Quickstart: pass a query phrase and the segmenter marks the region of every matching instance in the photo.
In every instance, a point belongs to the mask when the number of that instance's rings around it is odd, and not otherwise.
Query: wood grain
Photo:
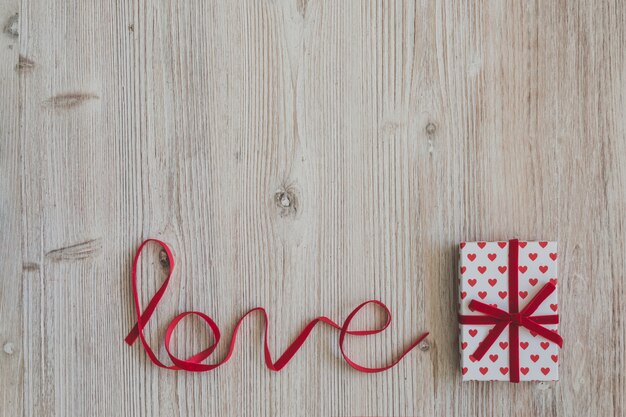
[[[0,297],[0,416],[164,415],[477,416],[625,416],[626,262],[626,3],[615,0],[501,2],[276,0],[218,2],[197,0],[178,2],[137,0],[110,2],[7,0],[0,5],[2,103],[0,141],[0,246],[3,269]],[[460,240],[512,238],[559,240],[562,326],[561,381],[552,384],[461,383],[457,348],[456,247]],[[269,338],[276,357],[308,319],[323,313],[340,321],[363,299],[380,298],[395,311],[393,328],[379,336],[349,342],[349,354],[364,364],[382,364],[426,328],[432,333],[427,343],[388,373],[359,375],[340,359],[335,330],[320,328],[284,372],[272,374],[263,366],[260,317],[244,323],[234,359],[216,372],[196,375],[170,372],[153,367],[140,347],[127,348],[122,341],[133,322],[129,274],[134,249],[146,237],[159,237],[171,244],[177,257],[175,283],[147,330],[162,358],[164,326],[177,311],[196,309],[215,317],[227,339],[238,316],[258,304],[270,309]],[[141,263],[141,293],[146,300],[165,277],[156,248]],[[192,320],[181,325],[176,352],[190,354],[210,342],[202,326]],[[358,319],[362,326],[381,317]]]

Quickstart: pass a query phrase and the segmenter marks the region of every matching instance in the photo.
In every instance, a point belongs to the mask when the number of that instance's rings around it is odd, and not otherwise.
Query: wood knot
[[[19,15],[20,14],[16,13],[10,17],[9,18],[6,23],[4,27],[4,32],[11,37],[16,38],[19,36]]]
[[[291,188],[288,187],[275,193],[274,198],[274,204],[279,208],[279,213],[282,217],[293,216],[297,214],[299,203],[295,191]]]
[[[14,353],[14,344],[10,342],[4,343],[3,350],[6,354],[11,355]]]
[[[418,349],[424,352],[429,351],[431,347],[430,343],[426,340],[424,340],[418,344]]]
[[[31,272],[32,271],[38,271],[40,270],[40,266],[38,263],[34,262],[24,262],[22,265],[22,269],[25,271]]]
[[[74,244],[65,246],[50,251],[45,254],[47,258],[55,261],[74,260],[79,260],[96,257],[101,252],[102,248],[102,238],[97,238]]]
[[[18,63],[16,66],[16,70],[23,73],[30,72],[34,69],[35,65],[34,61],[20,54],[18,59]]]
[[[168,256],[166,251],[162,249],[159,253],[159,262],[164,269],[169,270],[170,266],[170,260]]]
[[[551,386],[548,382],[544,381],[543,381],[536,383],[536,388],[539,390],[547,390],[551,388]]]
[[[95,99],[99,99],[99,96],[95,94],[87,92],[72,92],[68,93],[64,93],[53,96],[46,100],[44,104],[50,107],[58,109],[66,109],[73,108],[82,104],[87,101]]]
[[[426,133],[430,135],[434,134],[437,128],[436,124],[432,122],[430,122],[426,125],[425,129]]]
[[[306,15],[306,12],[309,0],[299,0],[297,3],[297,9],[303,19]]]

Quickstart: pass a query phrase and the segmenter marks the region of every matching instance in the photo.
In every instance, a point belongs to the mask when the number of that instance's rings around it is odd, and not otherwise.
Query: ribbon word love
[[[366,336],[380,333],[388,327],[392,319],[390,311],[386,305],[377,300],[369,300],[356,307],[341,325],[324,316],[318,317],[308,323],[301,332],[280,357],[274,362],[271,357],[268,345],[268,317],[265,309],[261,307],[253,308],[240,318],[234,329],[227,355],[219,363],[208,364],[202,362],[214,352],[221,335],[219,328],[212,318],[202,312],[194,311],[183,312],[174,318],[167,327],[165,338],[165,348],[174,365],[166,365],[160,361],[145,339],[143,330],[163,296],[169,283],[174,267],[174,257],[169,247],[162,241],[155,239],[148,239],[142,243],[138,249],[133,262],[132,271],[132,288],[137,322],[125,339],[127,345],[133,345],[139,338],[151,361],[157,366],[172,370],[181,370],[193,372],[203,372],[215,369],[227,362],[233,354],[238,330],[243,320],[249,315],[255,312],[261,312],[265,322],[264,356],[267,367],[273,371],[280,371],[291,359],[303,344],[315,326],[320,322],[325,323],[340,331],[339,338],[339,348],[343,357],[349,365],[358,371],[368,373],[382,372],[394,366],[426,337],[429,333],[422,334],[398,357],[389,364],[378,368],[371,368],[360,365],[351,360],[344,351],[344,343],[346,335],[357,336]],[[162,247],[167,255],[170,267],[168,277],[149,302],[145,310],[141,311],[138,295],[137,284],[137,268],[140,255],[144,247],[151,242],[156,243]],[[182,319],[191,315],[196,316],[203,320],[212,331],[214,343],[206,349],[192,356],[185,359],[180,358],[173,354],[170,348],[172,336],[177,326]],[[385,311],[387,318],[386,322],[382,327],[368,330],[350,330],[349,326],[356,314],[369,303],[380,307]]]
[[[459,324],[478,325],[495,325],[480,344],[472,355],[477,360],[481,360],[497,339],[500,334],[509,326],[509,342],[510,350],[509,367],[511,371],[510,382],[519,382],[519,328],[524,327],[561,347],[563,342],[561,336],[554,331],[546,328],[541,325],[550,324],[558,324],[559,319],[558,315],[547,315],[531,316],[541,304],[557,288],[550,282],[545,284],[533,299],[519,312],[518,296],[509,296],[509,312],[497,308],[474,299],[469,304],[470,310],[480,312],[485,315],[459,315]],[[509,259],[508,276],[509,294],[518,294],[518,261],[519,249],[518,240],[509,240]]]

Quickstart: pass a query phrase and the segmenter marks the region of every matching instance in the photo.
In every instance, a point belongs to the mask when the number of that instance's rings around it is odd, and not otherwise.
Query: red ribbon
[[[194,311],[188,311],[180,314],[173,319],[168,326],[165,337],[165,348],[174,365],[169,366],[162,363],[150,347],[144,337],[143,330],[164,294],[166,290],[174,268],[174,257],[168,246],[162,241],[155,239],[148,239],[142,243],[138,249],[133,262],[132,271],[132,278],[133,296],[137,322],[125,339],[127,345],[133,345],[138,337],[151,361],[156,365],[163,368],[174,370],[184,370],[194,372],[203,372],[212,370],[222,365],[229,360],[234,351],[237,332],[243,320],[249,315],[257,311],[261,312],[265,320],[264,354],[266,365],[270,370],[279,371],[287,364],[303,344],[317,323],[322,322],[340,330],[339,341],[339,347],[343,357],[349,365],[360,372],[371,373],[382,372],[394,366],[427,336],[427,332],[418,337],[402,354],[389,364],[378,368],[371,368],[360,365],[351,360],[344,351],[345,335],[363,336],[377,334],[385,330],[391,323],[391,312],[385,304],[377,300],[369,300],[356,307],[348,316],[342,326],[322,315],[309,322],[297,337],[288,347],[275,363],[272,359],[268,344],[268,317],[265,309],[261,307],[253,308],[244,315],[235,326],[227,355],[222,361],[214,364],[201,363],[212,354],[218,344],[221,335],[219,328],[212,318],[202,312]],[[170,270],[167,278],[149,302],[142,314],[139,302],[137,287],[137,267],[139,258],[143,249],[148,242],[153,242],[161,246],[165,251],[170,263]],[[202,319],[212,331],[214,340],[213,344],[206,349],[186,359],[179,358],[171,352],[170,343],[176,327],[181,320],[190,315],[194,315]],[[368,304],[374,304],[382,308],[387,316],[386,322],[382,327],[368,330],[349,330],[349,325],[358,312]]]
[[[459,315],[459,324],[474,325],[495,325],[480,344],[472,355],[477,360],[481,360],[498,338],[501,333],[509,326],[509,338],[510,354],[509,365],[511,373],[510,382],[519,382],[519,328],[524,327],[561,347],[563,342],[561,336],[554,331],[541,326],[547,324],[558,324],[559,318],[558,314],[552,315],[531,316],[542,303],[557,287],[551,283],[545,284],[531,301],[520,312],[518,301],[518,262],[519,248],[517,239],[509,240],[509,264],[508,268],[509,294],[509,312],[497,308],[474,299],[469,304],[470,310],[486,314],[478,316],[470,315]]]

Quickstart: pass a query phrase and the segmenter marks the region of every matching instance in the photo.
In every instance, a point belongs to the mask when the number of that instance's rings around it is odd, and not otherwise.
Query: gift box
[[[507,242],[461,242],[460,247],[460,306],[459,315],[462,380],[499,381],[545,381],[558,380],[559,349],[563,342],[557,332],[558,316],[557,285],[557,242],[527,242],[514,239]]]

